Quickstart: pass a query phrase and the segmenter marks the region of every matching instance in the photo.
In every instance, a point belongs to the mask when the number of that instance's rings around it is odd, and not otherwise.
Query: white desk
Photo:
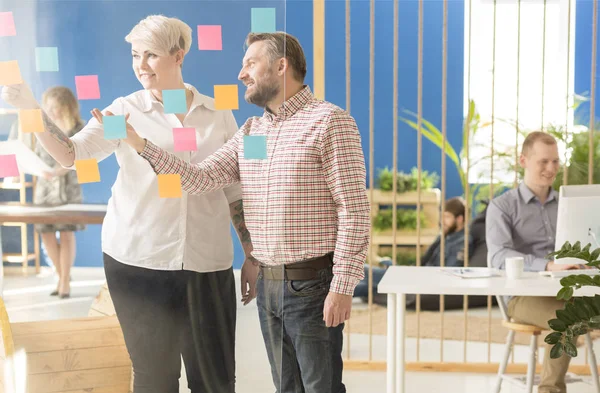
[[[405,363],[405,294],[470,295],[533,296],[555,296],[561,287],[560,280],[541,276],[537,273],[526,273],[523,278],[515,280],[508,279],[500,272],[501,276],[488,278],[461,278],[442,272],[439,267],[392,266],[387,270],[378,286],[378,293],[388,293],[387,314],[387,393],[405,393],[405,377],[404,373]],[[598,288],[585,287],[575,291],[575,296],[593,296],[598,294]]]
[[[0,223],[51,224],[64,223],[75,224],[102,224],[106,212],[107,206],[98,204],[71,204],[56,206],[44,206],[29,204],[22,204],[15,202],[0,202]]]

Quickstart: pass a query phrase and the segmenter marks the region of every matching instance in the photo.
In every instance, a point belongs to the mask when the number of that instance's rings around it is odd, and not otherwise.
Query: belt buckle
[[[263,270],[263,274],[266,279],[273,280],[278,280],[280,279],[275,272],[276,271],[281,270],[277,267],[272,266],[268,265],[266,265],[261,267],[264,271]]]

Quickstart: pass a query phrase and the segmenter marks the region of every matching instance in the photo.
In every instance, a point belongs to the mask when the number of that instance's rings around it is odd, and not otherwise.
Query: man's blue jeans
[[[319,271],[316,280],[277,280],[265,279],[260,273],[257,282],[257,302],[262,333],[271,366],[272,375],[277,393],[345,393],[346,389],[342,382],[343,360],[342,362],[343,323],[334,328],[327,328],[323,319],[323,308],[333,275],[330,267]]]

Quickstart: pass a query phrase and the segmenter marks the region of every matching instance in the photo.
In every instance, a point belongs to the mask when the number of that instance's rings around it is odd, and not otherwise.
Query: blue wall
[[[75,89],[74,75],[99,74],[101,100],[80,101],[83,117],[88,120],[90,110],[95,107],[103,108],[116,98],[141,88],[130,67],[130,48],[123,38],[136,23],[147,15],[160,13],[182,19],[195,30],[198,24],[223,24],[223,52],[198,52],[196,35],[184,68],[184,80],[196,86],[200,92],[212,96],[212,85],[236,83],[243,52],[243,41],[250,28],[250,8],[255,7],[277,7],[277,29],[285,30],[299,38],[307,55],[308,71],[306,83],[313,87],[312,2],[303,0],[273,1],[113,1],[43,1],[0,0],[0,11],[14,11],[18,33],[18,37],[0,38],[0,61],[18,59],[24,76],[28,80],[38,98],[44,90],[53,85],[65,85]],[[377,0],[376,5],[375,168],[381,168],[392,165],[392,84],[393,2]],[[369,146],[369,1],[352,1],[352,86],[352,112],[361,131],[367,166]],[[423,117],[441,128],[442,22],[442,2],[426,1],[425,6]],[[463,2],[449,2],[448,111],[448,137],[451,144],[460,150],[463,109]],[[401,1],[400,6],[399,82],[398,87],[399,110],[417,111],[417,61],[418,3]],[[326,99],[345,108],[345,24],[345,5],[343,1],[326,0]],[[100,226],[90,226],[78,236],[77,266],[101,266]],[[119,166],[111,156],[100,164],[102,183],[82,185],[86,203],[106,203]],[[408,171],[416,165],[416,132],[399,122],[399,170]],[[34,46],[58,46],[60,59],[60,72],[39,74],[35,70]],[[441,151],[423,138],[423,169],[440,173]],[[463,194],[459,178],[452,163],[447,161],[447,197]],[[261,113],[260,109],[245,102],[241,94],[239,110],[234,112],[240,126],[247,117]],[[19,240],[15,235],[4,236],[5,251],[14,252]],[[243,253],[232,230],[235,241],[235,266],[239,267],[243,260]]]
[[[594,1],[578,0],[576,2],[575,24],[574,73],[574,91],[578,94],[585,94],[591,98],[591,72],[592,50],[593,24],[593,15]],[[598,74],[600,71],[599,53],[597,51],[596,68],[595,117],[596,124],[600,120],[599,116],[600,112],[600,85],[598,79]],[[576,113],[576,120],[578,124],[589,126],[590,114],[590,103],[586,102],[579,107]]]
[[[395,119],[392,106],[393,94],[393,1],[375,1],[375,40],[374,153],[375,176],[378,168],[393,167],[393,123]],[[353,1],[351,9],[351,113],[355,118],[362,135],[366,161],[369,166],[369,101],[370,5],[368,1]],[[424,1],[423,67],[423,117],[441,130],[442,108],[442,33],[443,3],[438,1]],[[463,99],[464,4],[461,0],[448,2],[447,131],[448,142],[459,152],[462,145]],[[398,113],[405,117],[404,110],[417,113],[418,39],[418,1],[399,1]],[[326,1],[326,98],[342,107],[346,107],[345,68],[345,1]],[[408,172],[417,165],[417,132],[400,121],[398,127],[398,170]],[[441,174],[441,150],[423,138],[423,169]],[[453,163],[446,159],[446,197],[461,196],[463,192],[458,173]]]

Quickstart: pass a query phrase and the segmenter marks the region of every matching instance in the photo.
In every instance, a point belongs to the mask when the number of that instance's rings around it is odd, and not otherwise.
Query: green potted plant
[[[417,226],[417,212],[413,209],[397,209],[396,222],[396,228],[399,230],[416,230]],[[373,222],[373,228],[376,232],[380,232],[388,230],[392,228],[392,209],[384,209],[379,211]],[[425,227],[427,224],[427,220],[425,215],[421,210],[420,219],[420,223],[421,227]]]
[[[405,173],[401,171],[397,171],[397,177],[396,181],[397,187],[397,192],[400,193],[417,190],[418,178],[418,168],[413,167],[410,173]],[[379,168],[375,186],[383,191],[393,191],[393,171],[386,167],[380,170]],[[436,187],[439,182],[439,176],[436,172],[421,171],[421,188],[426,190]]]
[[[585,286],[600,287],[600,275],[574,274],[561,278],[560,283],[562,287],[557,294],[557,299],[566,301],[563,310],[556,310],[556,318],[548,321],[550,328],[554,331],[545,337],[545,342],[553,346],[550,353],[551,358],[558,358],[564,353],[572,357],[577,357],[577,348],[572,342],[574,337],[583,335],[594,329],[600,329],[600,295],[573,297],[575,291]],[[560,250],[550,253],[547,257],[556,259],[565,258],[578,258],[586,261],[588,266],[595,267],[600,266],[600,248],[591,251],[591,243],[582,248],[580,241],[573,244],[565,242]]]

